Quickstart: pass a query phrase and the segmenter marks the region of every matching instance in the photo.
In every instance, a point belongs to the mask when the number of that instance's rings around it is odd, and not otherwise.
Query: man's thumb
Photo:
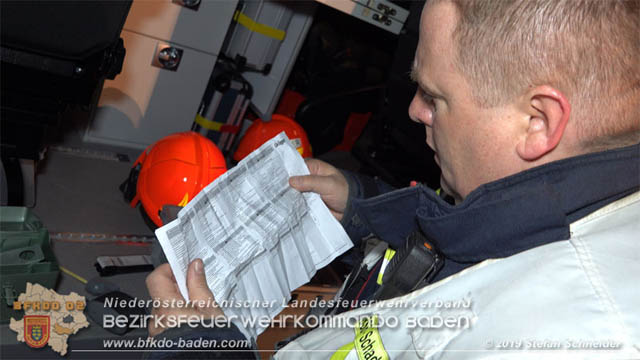
[[[294,176],[289,178],[289,183],[292,187],[301,192],[314,192],[323,195],[329,193],[331,193],[334,182],[329,176],[309,175],[305,175],[303,176]]]
[[[289,178],[289,184],[294,188],[300,191],[306,191],[302,189],[306,188],[305,187],[305,177],[303,176],[294,176]]]
[[[213,301],[213,295],[207,283],[204,269],[204,265],[201,259],[197,259],[192,261],[188,268],[187,277],[187,286],[189,295],[189,299],[193,302],[202,300],[206,301],[210,299]]]

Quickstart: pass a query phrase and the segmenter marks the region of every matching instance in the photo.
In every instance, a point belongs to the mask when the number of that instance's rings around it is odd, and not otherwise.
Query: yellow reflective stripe
[[[360,319],[359,323],[355,326],[355,337],[353,342],[346,344],[341,347],[331,356],[330,360],[344,360],[355,347],[355,349],[359,360],[389,360],[388,354],[384,348],[378,329],[378,319],[377,315],[373,315],[373,316]]]
[[[249,30],[275,39],[281,41],[285,38],[286,33],[285,31],[274,28],[267,25],[256,22],[252,19],[241,12],[240,11],[236,11],[233,19],[238,23],[245,27]]]
[[[437,195],[440,195],[442,190],[443,189],[439,188],[435,191]]]
[[[89,282],[84,278],[77,274],[62,266],[59,266],[59,269],[63,272],[81,282],[84,284],[86,284]]]
[[[194,121],[199,125],[204,128],[209,130],[220,131],[221,127],[222,127],[223,123],[213,121],[208,119],[204,117],[199,114],[197,114]]]
[[[382,285],[383,276],[387,266],[395,254],[396,252],[395,250],[388,248],[385,253],[384,256],[383,262],[380,269],[377,279],[377,283],[378,285]]]
[[[331,356],[330,360],[344,360],[350,352],[350,351],[354,349],[354,342],[353,342],[346,344],[341,347]]]
[[[377,326],[377,315],[373,315],[371,318],[364,317],[355,328],[356,335],[354,341],[358,359],[363,360],[388,360],[389,356],[384,348]]]

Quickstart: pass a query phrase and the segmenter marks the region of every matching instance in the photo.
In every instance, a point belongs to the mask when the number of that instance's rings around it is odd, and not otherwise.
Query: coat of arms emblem
[[[41,315],[26,315],[23,317],[24,325],[24,334],[25,342],[31,347],[36,348],[40,348],[46,345],[49,339],[50,333],[50,317]]]

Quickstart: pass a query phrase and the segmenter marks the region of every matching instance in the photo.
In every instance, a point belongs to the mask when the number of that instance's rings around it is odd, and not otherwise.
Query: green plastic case
[[[11,316],[19,320],[22,316],[24,311],[13,311],[13,303],[25,290],[27,282],[37,283],[47,288],[55,288],[60,269],[50,245],[48,232],[39,219],[26,207],[0,207],[0,281],[1,285],[0,294],[0,324],[8,323]]]

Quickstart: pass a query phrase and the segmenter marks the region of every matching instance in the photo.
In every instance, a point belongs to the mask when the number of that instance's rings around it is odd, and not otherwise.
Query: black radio
[[[433,246],[429,240],[419,231],[415,231],[408,236],[403,248],[399,249],[389,263],[384,272],[381,285],[374,295],[374,299],[379,300],[383,300],[403,295],[425,286],[429,283],[442,267],[444,263],[444,258]]]

